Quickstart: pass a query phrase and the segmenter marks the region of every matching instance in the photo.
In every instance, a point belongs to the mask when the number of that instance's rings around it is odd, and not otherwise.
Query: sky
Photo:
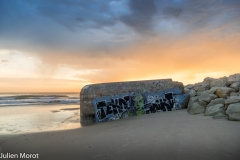
[[[240,0],[235,0],[0,0],[0,92],[79,92],[83,86],[96,83],[170,78],[176,81],[183,82],[184,85],[202,81],[206,77],[218,78],[240,72]]]

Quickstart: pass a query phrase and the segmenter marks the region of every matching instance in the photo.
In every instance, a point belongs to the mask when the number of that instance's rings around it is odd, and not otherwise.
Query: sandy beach
[[[38,154],[39,159],[49,160],[58,159],[85,159],[133,159],[170,160],[174,159],[183,160],[191,159],[198,160],[208,159],[213,160],[224,160],[228,159],[235,160],[239,159],[240,155],[240,122],[229,121],[225,118],[221,119],[212,119],[212,117],[201,114],[197,115],[189,115],[186,110],[177,110],[179,111],[150,114],[121,120],[95,124],[89,126],[85,126],[74,129],[58,131],[50,131],[21,134],[4,135],[0,142],[3,153],[9,153],[18,155],[21,153]]]

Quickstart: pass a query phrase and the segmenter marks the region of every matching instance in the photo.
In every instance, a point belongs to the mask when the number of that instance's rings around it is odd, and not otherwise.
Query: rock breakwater
[[[190,99],[188,104],[187,111],[191,114],[197,114],[204,113],[205,116],[213,116],[214,119],[221,118],[225,116],[227,116],[229,120],[238,121],[240,121],[240,73],[236,74],[234,74],[227,77],[222,77],[217,79],[208,77],[203,80],[203,82],[198,82],[200,83],[186,85],[184,88],[185,93],[187,93],[190,95]]]

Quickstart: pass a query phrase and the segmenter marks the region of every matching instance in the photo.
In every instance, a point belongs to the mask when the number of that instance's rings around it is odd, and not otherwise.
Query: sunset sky
[[[84,85],[95,83],[138,80],[171,78],[175,81],[179,81],[185,84],[200,82],[206,77],[212,77],[216,78],[240,72],[240,0],[67,0],[0,0],[0,92],[79,92]]]

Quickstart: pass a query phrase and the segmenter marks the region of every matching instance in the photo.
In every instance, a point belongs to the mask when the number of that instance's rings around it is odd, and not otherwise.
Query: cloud
[[[58,0],[24,1],[2,0],[0,3],[0,48],[14,49],[31,52],[36,51],[43,55],[50,50],[57,52],[64,51],[68,54],[85,53],[85,57],[94,52],[101,55],[104,52],[112,52],[121,48],[125,48],[145,40],[155,38],[174,39],[176,33],[184,37],[193,32],[197,32],[200,30],[203,32],[209,32],[221,27],[226,24],[233,24],[232,26],[236,28],[240,25],[232,22],[239,22],[240,12],[240,3],[238,0],[224,1],[213,0],[209,1],[205,0],[190,1],[190,0],[175,1],[163,0],[162,1],[156,0],[121,0],[91,0],[87,1],[83,0],[78,1],[74,0],[68,1]],[[228,33],[234,31],[231,29]]]
[[[86,28],[90,27],[97,28],[103,26],[111,26],[115,24],[116,22],[113,15],[110,14],[111,12],[109,4],[111,1],[106,2],[94,0],[86,1],[67,1],[69,2],[63,1],[57,1],[49,0],[51,1],[42,0],[37,6],[37,11],[42,15],[53,20],[62,25],[66,27],[72,31],[76,30],[78,28]]]
[[[43,78],[0,78],[0,84],[1,92],[5,93],[12,92],[26,92],[30,93],[35,92],[80,92],[81,88],[85,85],[90,83],[88,81],[76,80],[57,79]]]
[[[181,15],[182,9],[181,8],[177,8],[167,7],[163,9],[163,14],[166,15],[177,17],[179,17],[180,13]]]
[[[16,50],[28,54],[38,60],[45,64],[37,65],[36,69],[42,77],[45,73],[47,77],[55,73],[59,65],[64,65],[73,70],[69,75],[69,79],[74,78],[86,79],[92,82],[99,82],[132,79],[140,79],[143,77],[163,77],[167,75],[188,72],[186,74],[198,72],[230,72],[237,71],[233,65],[229,66],[228,61],[236,62],[239,57],[239,48],[237,43],[240,39],[240,1],[236,0],[198,0],[194,1],[188,0],[97,0],[73,0],[69,1],[57,0],[25,1],[0,0],[0,49]],[[77,70],[83,71],[94,70],[99,70],[91,74],[78,74]],[[61,77],[62,73],[57,76]]]
[[[10,61],[7,60],[1,60],[2,63],[6,63]]]
[[[122,17],[119,19],[127,25],[131,27],[138,32],[143,33],[148,32],[152,25],[152,19],[153,17],[157,12],[154,2],[154,0],[147,0],[149,1],[143,0],[134,1],[136,0],[130,0],[129,3],[131,14]]]

